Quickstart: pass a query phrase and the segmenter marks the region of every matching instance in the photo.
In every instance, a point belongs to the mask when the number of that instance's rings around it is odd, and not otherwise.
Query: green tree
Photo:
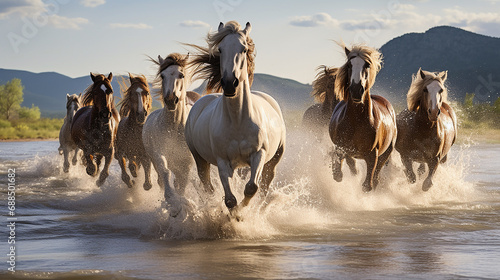
[[[39,120],[41,115],[39,107],[35,106],[32,104],[31,108],[25,107],[21,107],[19,110],[19,117],[20,119],[33,120]]]
[[[23,92],[24,86],[22,86],[20,79],[15,78],[0,87],[0,113],[6,118],[4,119],[10,120],[13,116],[16,111],[20,109],[20,105],[23,101]]]

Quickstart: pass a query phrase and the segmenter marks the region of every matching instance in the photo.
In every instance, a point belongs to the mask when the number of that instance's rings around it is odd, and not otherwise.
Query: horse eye
[[[243,51],[243,53],[247,53],[248,49],[247,51],[246,47]]]
[[[183,79],[185,77],[183,73],[180,73],[179,76],[180,79]]]
[[[426,94],[428,92],[427,88],[424,88],[423,92],[424,91]]]
[[[441,88],[439,92],[439,94],[442,94],[444,90]]]
[[[370,68],[370,64],[369,63],[365,63],[365,68],[368,69]]]

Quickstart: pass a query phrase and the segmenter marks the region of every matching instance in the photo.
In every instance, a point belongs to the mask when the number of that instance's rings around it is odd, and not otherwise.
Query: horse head
[[[92,80],[94,83],[92,87],[91,92],[93,106],[97,109],[98,113],[98,117],[101,122],[104,123],[108,122],[112,115],[113,103],[114,102],[113,95],[113,89],[111,83],[113,76],[111,71],[107,77],[101,74],[90,73]]]
[[[80,96],[75,94],[70,95],[68,94],[67,93],[66,99],[67,101],[66,106],[67,112],[67,116],[71,116],[72,117],[80,107]]]
[[[167,109],[173,111],[177,109],[177,106],[180,100],[184,100],[186,97],[186,88],[188,83],[187,78],[187,70],[185,67],[190,55],[183,56],[177,53],[172,53],[164,59],[159,54],[158,59],[160,67],[159,75],[161,78],[161,93],[163,102]]]
[[[126,98],[128,99],[128,108],[130,116],[135,116],[135,121],[140,125],[144,124],[147,116],[152,105],[152,100],[146,78],[144,75],[138,76],[129,73],[130,86],[127,92]]]
[[[356,103],[364,103],[366,94],[369,94],[369,90],[374,84],[376,75],[381,68],[381,54],[376,49],[361,45],[355,46],[350,49],[343,45],[344,50],[348,61],[339,69],[335,86],[337,96],[339,100],[351,100]]]
[[[218,45],[218,51],[220,55],[221,87],[222,86],[224,95],[230,97],[235,96],[237,88],[241,82],[248,79],[249,72],[248,69],[248,60],[247,53],[249,50],[251,41],[248,40],[248,35],[251,30],[251,24],[247,22],[246,27],[240,31],[237,29],[223,37]],[[226,24],[226,26],[221,22],[218,29],[218,32],[223,35],[228,28],[233,28]]]
[[[432,122],[436,122],[441,112],[441,106],[444,100],[446,102],[446,88],[444,87],[444,83],[447,78],[447,71],[436,74],[419,69],[419,73],[417,74],[417,78],[420,78],[423,82],[423,97],[421,101],[421,106],[426,112],[430,121]]]

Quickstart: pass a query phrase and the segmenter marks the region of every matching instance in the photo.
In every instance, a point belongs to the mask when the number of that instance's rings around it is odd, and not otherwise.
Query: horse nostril
[[[440,108],[439,110],[438,108],[438,114],[437,115],[439,116],[441,112]]]
[[[239,85],[239,83],[238,79],[235,79],[233,83],[233,84],[235,88]]]

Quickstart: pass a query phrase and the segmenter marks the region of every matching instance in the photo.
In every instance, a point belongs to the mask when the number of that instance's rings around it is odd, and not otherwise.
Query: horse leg
[[[234,171],[229,162],[225,161],[221,159],[217,159],[217,163],[219,174],[220,179],[224,189],[225,197],[224,199],[226,207],[231,211],[233,208],[237,206],[237,201],[230,188],[229,179],[233,177]]]
[[[446,163],[447,159],[447,155],[446,155],[441,159],[440,163],[444,163],[442,164]]]
[[[96,163],[97,167],[97,172],[99,171],[101,162],[103,157],[103,155],[99,154],[95,156]]]
[[[403,165],[404,165],[405,169],[404,171],[408,181],[410,182],[408,183],[414,184],[416,181],[416,176],[413,170],[413,161],[408,157],[402,155],[401,157]]]
[[[105,156],[105,164],[102,171],[101,172],[99,178],[97,182],[97,186],[100,187],[101,187],[104,182],[109,175],[109,167],[111,163],[113,156],[113,154],[114,152],[112,148],[111,151],[108,151]],[[100,155],[100,158],[101,158],[104,156]],[[100,163],[100,159],[97,160],[99,160]]]
[[[354,159],[355,158],[349,157],[351,156],[346,156],[345,158],[348,166],[352,175],[357,175],[358,173],[358,171],[356,167],[356,163]]]
[[[420,164],[417,170],[417,174],[420,176],[424,174],[426,170],[425,165],[425,163],[420,163]]]
[[[433,185],[432,179],[439,164],[439,159],[435,158],[433,158],[428,162],[429,172],[427,177],[424,181],[422,188],[423,191],[428,191]]]
[[[264,166],[262,173],[261,182],[261,188],[264,193],[264,195],[267,195],[269,187],[271,183],[275,176],[276,167],[281,159],[284,151],[284,147],[285,146],[281,145],[276,152],[272,159],[267,162]]]
[[[386,151],[381,155],[379,157],[377,161],[377,165],[375,169],[373,180],[373,187],[374,189],[378,186],[379,182],[379,178],[380,172],[383,167],[387,162],[389,160],[390,154],[391,154],[393,150],[393,146],[391,144]]]
[[[96,176],[97,174],[97,168],[93,160],[93,156],[89,153],[85,151],[84,152],[84,157],[86,164],[86,171],[88,175],[92,176]]]
[[[121,169],[122,175],[121,174],[122,181],[126,183],[126,185],[130,188],[132,188],[132,183],[130,179],[130,177],[127,173],[125,166],[126,166],[126,159],[123,154],[120,153],[116,158],[117,158],[119,165]]]
[[[137,177],[137,174],[138,166],[136,162],[137,158],[135,157],[133,157],[133,158],[129,160],[129,164],[128,167],[130,171],[132,176],[135,177]]]
[[[145,181],[143,185],[144,190],[149,190],[152,188],[151,177],[150,179],[151,167],[151,162],[148,156],[142,156],[140,159],[144,168],[145,177]]]
[[[197,168],[198,175],[204,188],[207,193],[213,193],[214,189],[211,183],[210,172],[210,164],[195,152],[192,152]]]
[[[373,188],[373,179],[378,160],[378,149],[373,149],[368,155],[365,159],[365,160],[367,167],[367,172],[365,180],[363,183],[363,188],[361,189],[365,192],[370,192]]]
[[[164,156],[159,154],[155,154],[151,159],[156,170],[158,174],[158,182],[160,186],[163,186],[164,190],[164,196],[166,204],[166,208],[169,210],[170,216],[175,217],[181,212],[182,206],[174,188],[174,174],[169,170],[167,160]]]
[[[332,154],[332,171],[334,180],[338,182],[341,182],[343,178],[342,168],[342,164],[345,157],[345,154],[337,148],[334,148],[334,151],[330,154]]]
[[[72,164],[75,165],[76,165],[77,161],[78,151],[79,153],[79,148],[77,147],[76,146],[74,155],[72,159]]]
[[[172,167],[172,171],[174,172],[175,178],[175,184],[177,192],[179,195],[183,196],[185,192],[185,190],[189,180],[189,172],[190,168],[189,163],[187,164],[181,164],[178,166]]]
[[[63,164],[63,171],[66,173],[70,172],[69,171],[70,164],[68,159],[69,155],[69,151],[67,147],[63,148],[64,163]]]
[[[258,189],[257,180],[261,177],[262,173],[265,163],[265,153],[263,149],[254,154],[250,158],[251,168],[251,172],[250,179],[245,186],[244,194],[245,196],[241,203],[242,207],[247,206],[253,196],[254,196]],[[267,189],[265,192],[267,193]]]

